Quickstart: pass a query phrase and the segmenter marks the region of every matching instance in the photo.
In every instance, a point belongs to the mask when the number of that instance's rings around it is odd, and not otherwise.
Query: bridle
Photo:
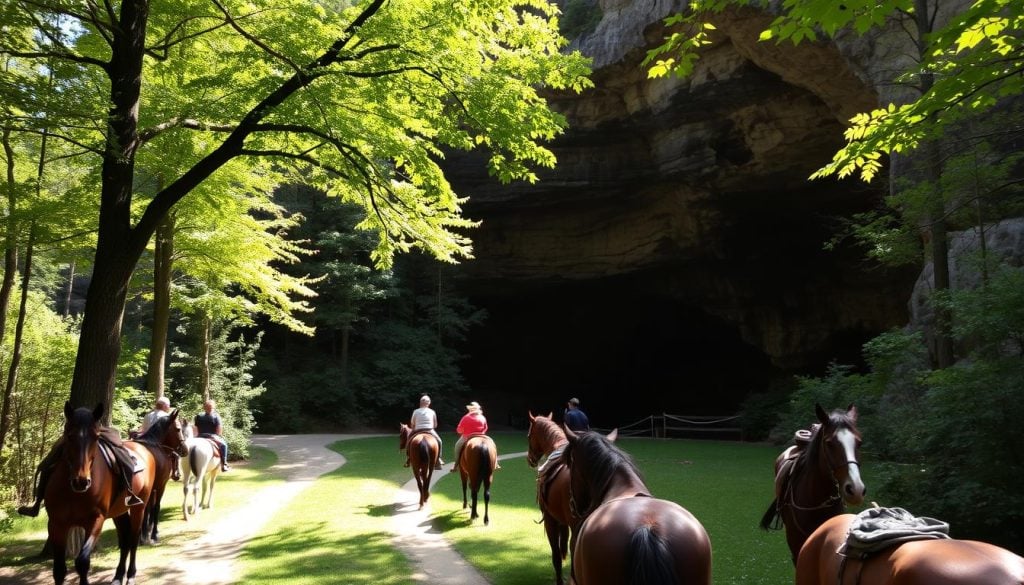
[[[824,443],[826,434],[824,427],[819,429],[815,438],[817,448],[823,453],[833,486],[833,491],[826,499],[817,505],[807,506],[802,506],[796,503],[794,489],[795,477],[799,471],[806,471],[806,457],[801,461],[795,461],[786,481],[786,496],[780,500],[778,506],[780,514],[782,506],[787,506],[794,510],[805,512],[811,512],[828,509],[842,503],[842,499],[840,483],[836,475],[837,470],[853,465],[859,466],[859,462],[855,459],[844,458],[843,462],[835,463]],[[799,532],[809,533],[803,529],[794,513],[792,520]],[[809,452],[805,451],[804,456]]]

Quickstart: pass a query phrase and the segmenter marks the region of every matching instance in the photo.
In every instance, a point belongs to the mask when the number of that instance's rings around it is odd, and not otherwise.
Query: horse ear
[[[563,429],[566,436],[570,443],[573,444],[577,442],[579,438],[579,435],[573,431],[563,424]]]
[[[856,422],[858,413],[856,406],[852,403],[850,403],[847,409],[847,414],[851,419],[852,421]]]
[[[169,416],[172,421],[176,419],[178,417],[179,411],[178,409],[173,409],[169,415]]]
[[[550,412],[549,413],[547,416],[548,419],[553,419],[553,412],[554,411]]]
[[[536,417],[532,414],[532,410],[528,410],[528,417],[531,423],[535,421]]]
[[[820,404],[816,402],[815,409],[816,415],[819,421],[824,424],[828,423],[829,419],[828,415]]]
[[[102,419],[105,411],[103,402],[98,403],[93,412],[93,417],[94,421],[98,421]]]
[[[618,430],[619,429],[615,428],[606,436],[606,439],[611,442],[613,442],[617,439],[618,435]]]
[[[70,401],[66,401],[64,407],[64,413],[66,418],[69,419],[72,417],[73,409],[71,405]]]

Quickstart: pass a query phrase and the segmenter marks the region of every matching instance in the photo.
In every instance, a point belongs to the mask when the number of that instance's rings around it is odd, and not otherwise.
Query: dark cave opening
[[[595,427],[606,428],[628,424],[652,414],[728,414],[736,412],[745,396],[765,388],[779,374],[762,351],[743,342],[733,327],[698,309],[666,297],[653,295],[621,278],[601,283],[571,284],[520,292],[515,297],[473,299],[490,312],[486,325],[471,333],[465,350],[469,357],[462,368],[469,384],[489,406],[488,412],[492,422],[519,427],[525,425],[528,410],[536,414],[555,413],[558,420],[568,398],[578,397]]]

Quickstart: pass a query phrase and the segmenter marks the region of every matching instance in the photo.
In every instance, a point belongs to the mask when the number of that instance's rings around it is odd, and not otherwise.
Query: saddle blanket
[[[865,510],[858,514],[850,525],[846,542],[838,551],[845,556],[863,557],[894,545],[913,540],[948,539],[949,524],[942,521],[927,517],[915,517],[903,508],[873,507]]]

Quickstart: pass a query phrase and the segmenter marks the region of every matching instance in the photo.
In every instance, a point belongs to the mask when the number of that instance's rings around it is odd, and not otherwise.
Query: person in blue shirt
[[[589,431],[590,427],[588,417],[583,411],[579,409],[579,399],[574,397],[568,401],[566,410],[564,414],[564,423],[567,428],[575,432],[584,431]]]

